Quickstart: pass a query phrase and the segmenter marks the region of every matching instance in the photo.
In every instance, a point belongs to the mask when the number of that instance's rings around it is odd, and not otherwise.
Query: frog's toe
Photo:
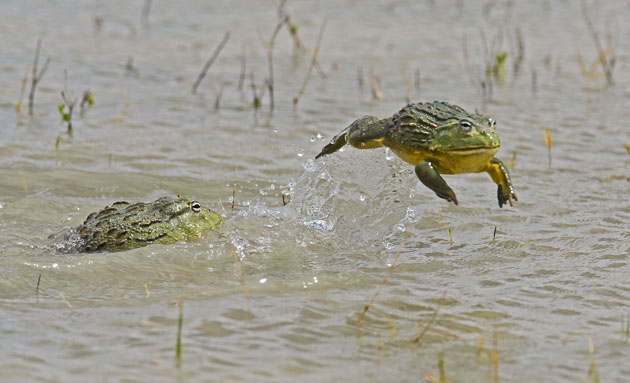
[[[518,201],[518,198],[514,190],[510,187],[504,188],[500,185],[499,185],[497,190],[498,202],[501,209],[503,205],[507,203],[511,206],[513,206],[512,200],[513,201]]]
[[[455,194],[452,189],[448,188],[448,190],[435,191],[437,196],[446,200],[449,202],[453,202],[456,205],[458,205],[458,201]]]

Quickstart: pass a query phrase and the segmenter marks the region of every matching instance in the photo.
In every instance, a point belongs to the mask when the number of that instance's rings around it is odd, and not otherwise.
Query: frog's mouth
[[[500,145],[497,145],[493,146],[478,146],[474,147],[458,148],[447,149],[446,152],[449,152],[461,154],[472,154],[490,151],[497,150],[498,150],[499,146]]]

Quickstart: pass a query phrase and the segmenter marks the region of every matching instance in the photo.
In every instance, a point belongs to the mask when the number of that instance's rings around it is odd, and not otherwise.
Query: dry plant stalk
[[[145,283],[144,286],[145,291],[146,295],[146,298],[149,298],[150,297],[150,293],[149,288],[147,283]]]
[[[314,67],[316,62],[317,57],[320,47],[321,39],[322,39],[326,24],[326,20],[324,18],[320,31],[309,68],[306,76],[301,88],[298,93],[293,100],[294,111],[296,109],[300,98],[304,92],[304,91],[311,76]]]
[[[397,333],[397,332],[396,328],[391,320],[383,313],[379,313],[379,314],[384,319],[388,326],[390,330],[390,337],[389,335],[390,340],[392,340],[396,337]]]
[[[21,107],[24,94],[26,85],[28,78],[28,68],[27,68],[21,82],[20,94],[19,98],[15,106],[17,115],[18,113],[19,115],[21,111]]]
[[[445,383],[447,382],[444,364],[443,352],[438,353],[438,364],[439,378],[439,382],[441,383]]]
[[[372,95],[377,101],[381,102],[384,98],[378,84],[380,80],[379,76],[375,72],[372,68],[370,71],[370,83],[372,94]]]
[[[434,322],[438,314],[439,310],[443,304],[445,299],[446,293],[445,291],[442,296],[438,302],[438,304],[428,323],[425,326],[420,332],[418,336],[411,341],[412,345],[417,345],[432,325]]]
[[[630,154],[630,145],[629,145],[626,143],[624,143],[624,146],[628,154],[629,156]]]
[[[448,229],[449,235],[449,237],[450,245],[454,245],[453,244],[452,229],[450,228]]]
[[[495,242],[497,230],[497,228],[495,225],[493,235],[492,237],[491,244],[494,244]]]
[[[494,322],[492,329],[492,349],[488,350],[488,354],[489,362],[492,368],[492,383],[499,383],[499,361],[498,338],[498,334],[496,326],[496,322]]]
[[[58,292],[59,295],[65,303],[70,310],[73,311],[73,307],[72,305],[61,292]]]
[[[552,161],[551,150],[551,146],[552,146],[550,134],[550,129],[546,128],[544,128],[544,140],[546,145],[548,149],[548,166],[550,170],[551,168]]]
[[[382,340],[380,335],[379,333],[376,341],[376,345],[378,352],[378,364],[380,365],[382,362],[384,358],[384,349]]]
[[[31,87],[29,95],[29,115],[33,116],[33,110],[35,90],[39,81],[41,80],[51,60],[50,58],[47,58],[42,68],[38,73],[38,65],[42,40],[38,39],[37,43],[32,71]]]
[[[196,94],[197,89],[201,81],[202,81],[210,67],[216,59],[223,48],[227,42],[230,36],[230,31],[226,31],[224,37],[216,48],[212,55],[205,64],[202,70],[195,81],[192,87],[192,94]]]
[[[378,295],[382,288],[386,284],[394,269],[400,257],[403,247],[406,242],[407,236],[405,236],[397,253],[384,278],[377,288],[376,292],[372,296],[365,305],[363,309],[356,322],[356,325],[359,326]]]
[[[482,354],[484,348],[483,335],[480,333],[479,332],[477,339],[477,348],[475,356],[475,359],[476,363],[480,363],[480,358]]]

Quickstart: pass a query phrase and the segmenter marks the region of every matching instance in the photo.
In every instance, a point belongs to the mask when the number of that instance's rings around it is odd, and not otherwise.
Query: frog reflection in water
[[[57,241],[56,248],[63,252],[75,251],[80,252],[113,251],[122,251],[157,243],[164,244],[170,244],[178,241],[199,238],[203,232],[212,230],[222,222],[220,215],[202,206],[198,202],[183,198],[163,197],[151,203],[141,203],[116,202],[103,210],[90,214],[82,225],[72,229],[63,231],[53,236]]]
[[[348,143],[355,148],[366,149],[388,147],[403,160],[415,166],[415,172],[422,183],[435,192],[437,196],[457,205],[459,200],[440,174],[451,174],[487,172],[498,187],[497,193],[499,206],[518,200],[510,176],[509,169],[494,155],[501,145],[495,129],[495,122],[492,118],[478,114],[470,114],[460,107],[444,102],[409,104],[391,117],[380,120],[376,117],[366,116],[355,121],[330,141],[315,158],[334,153]]]

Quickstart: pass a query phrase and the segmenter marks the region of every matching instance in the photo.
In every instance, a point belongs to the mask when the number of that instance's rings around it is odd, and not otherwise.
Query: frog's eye
[[[488,120],[489,126],[494,128],[496,125],[496,123],[494,119],[492,118],[488,118]]]
[[[193,201],[191,204],[191,209],[194,211],[192,212],[199,213],[201,210],[201,206],[197,201]]]
[[[465,132],[467,132],[471,131],[472,127],[472,123],[466,120],[462,120],[460,123],[460,129]]]

